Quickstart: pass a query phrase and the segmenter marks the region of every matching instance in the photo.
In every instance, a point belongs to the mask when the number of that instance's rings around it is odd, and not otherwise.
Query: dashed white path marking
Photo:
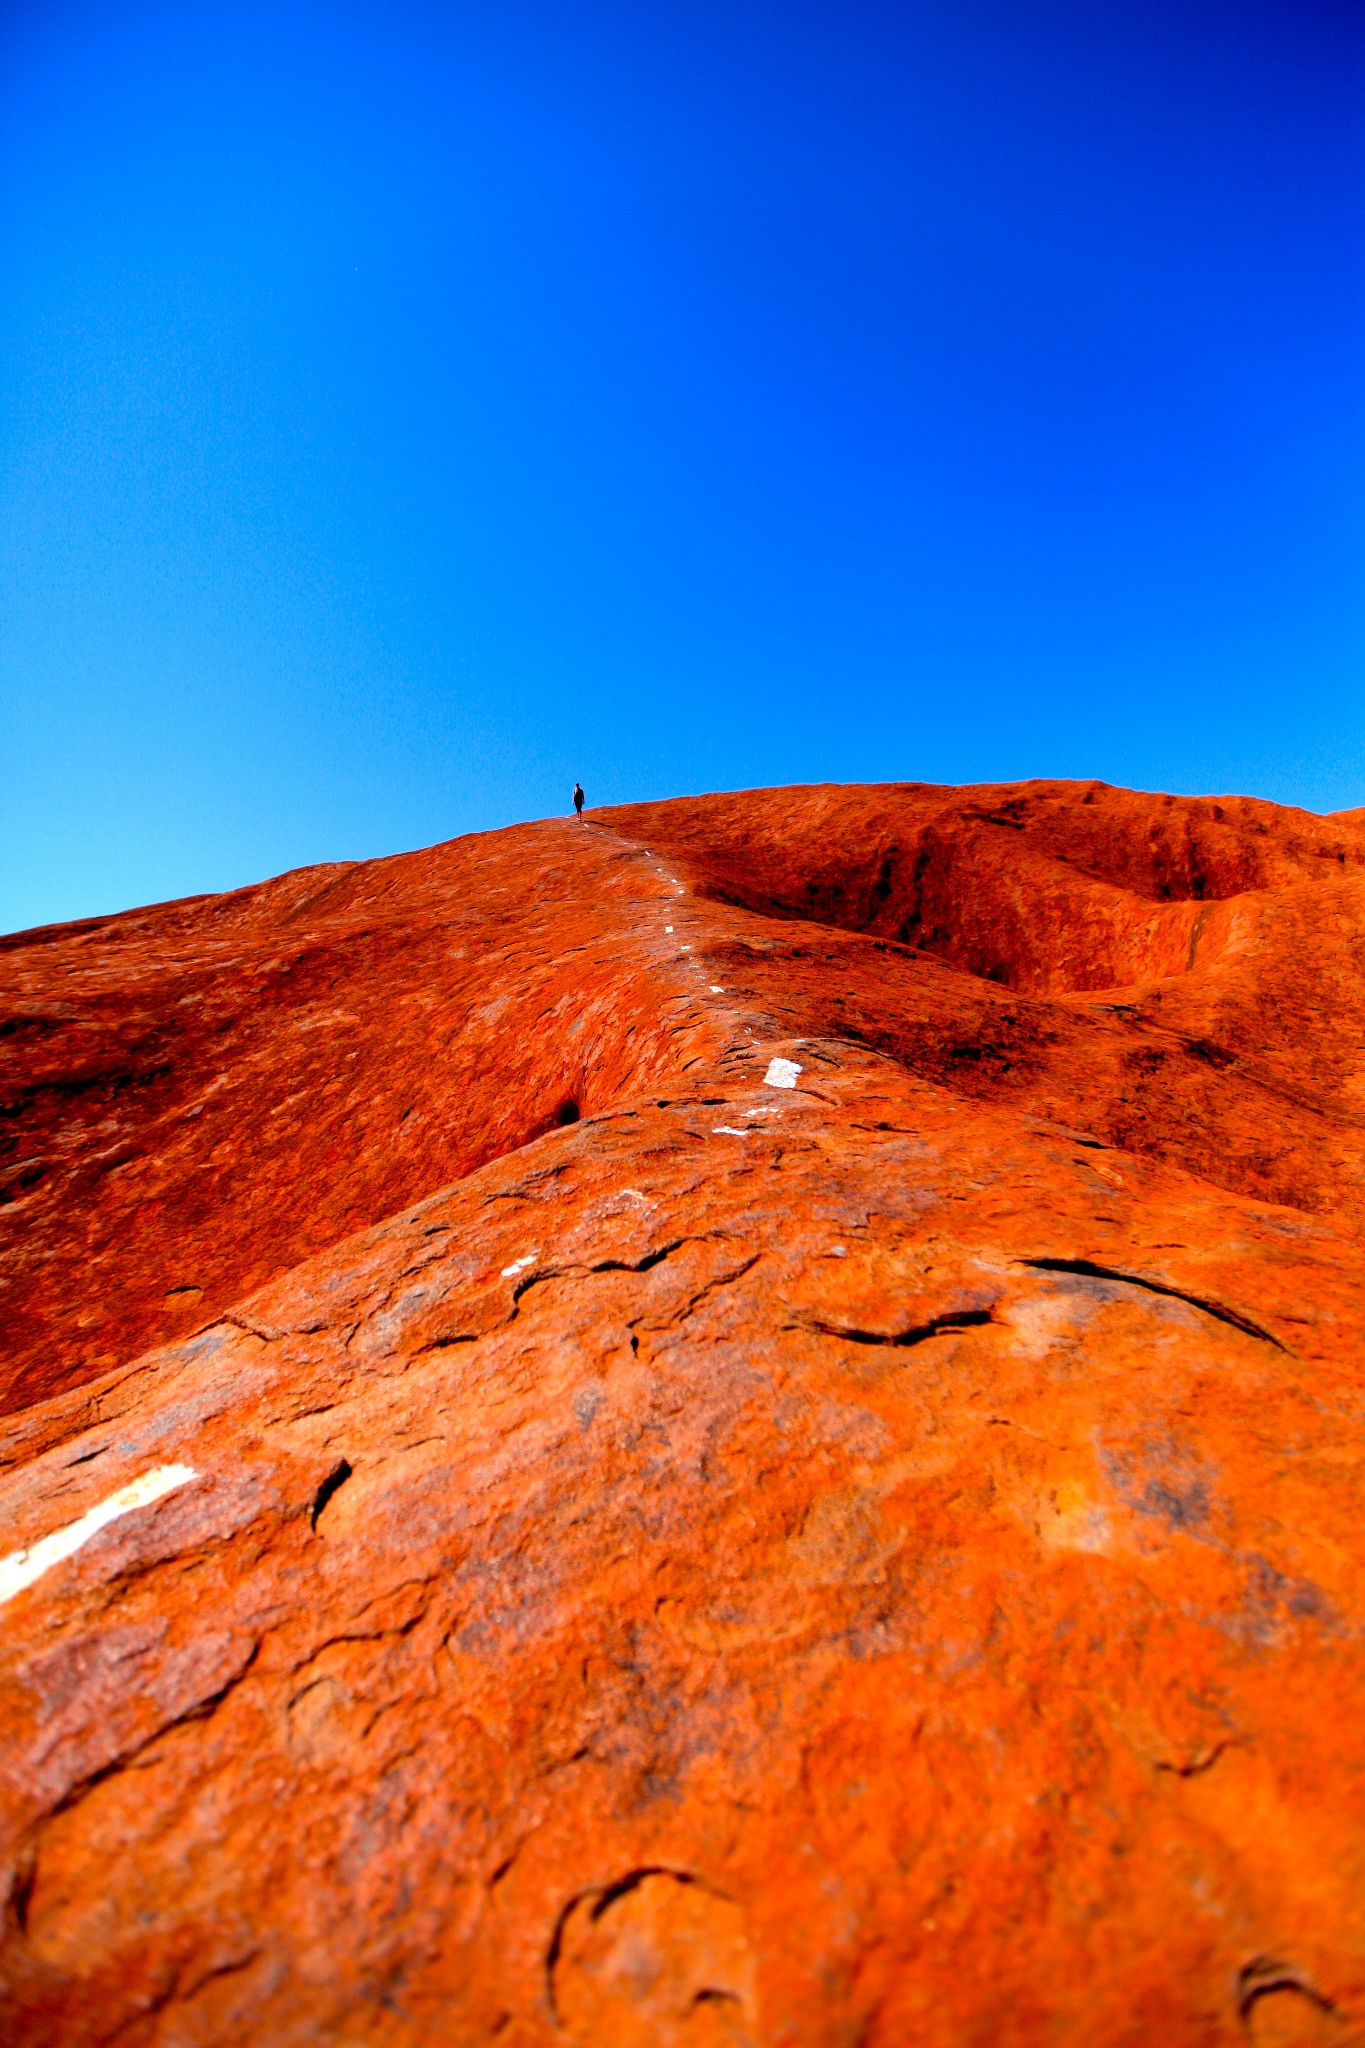
[[[771,1060],[764,1078],[764,1085],[771,1087],[790,1089],[794,1088],[800,1074],[803,1070],[800,1064],[781,1057],[776,1057]]]
[[[537,1254],[533,1251],[501,1269],[501,1277],[513,1277],[532,1265]]]
[[[199,1476],[194,1469],[183,1465],[168,1465],[152,1469],[105,1499],[76,1521],[33,1544],[0,1559],[0,1605],[13,1598],[57,1564],[72,1556],[103,1527],[127,1514],[148,1505]]]
[[[746,1137],[754,1134],[755,1126],[751,1124],[748,1128],[741,1128],[725,1125],[713,1127],[713,1134],[733,1135],[739,1137]],[[748,1118],[779,1117],[784,1113],[779,1108],[750,1108],[743,1112]]]
[[[721,985],[709,985],[710,992],[715,993],[724,993],[726,989]]]
[[[666,933],[673,934],[674,928],[671,924],[664,927]]]

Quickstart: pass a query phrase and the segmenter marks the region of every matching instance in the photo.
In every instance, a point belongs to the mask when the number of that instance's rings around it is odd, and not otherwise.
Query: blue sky
[[[1365,12],[1330,0],[930,0],[930,4],[408,4],[59,4],[0,7],[0,929],[237,884],[310,861],[371,855],[563,809],[576,774],[594,803],[790,781],[1088,776],[1184,791],[1241,790],[1323,810],[1365,802]]]

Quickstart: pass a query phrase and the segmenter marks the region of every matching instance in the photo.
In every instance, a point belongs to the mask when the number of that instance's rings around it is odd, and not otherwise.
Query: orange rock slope
[[[1041,782],[1010,787],[787,790],[628,807],[5,940],[0,1547],[0,2040],[34,2044],[780,2048],[1365,2042],[1365,1012],[1365,819]]]

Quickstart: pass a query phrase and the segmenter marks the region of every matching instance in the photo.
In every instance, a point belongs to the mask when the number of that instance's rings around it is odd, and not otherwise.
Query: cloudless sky
[[[0,929],[250,881],[307,861],[367,856],[564,809],[576,775],[593,803],[792,781],[1086,776],[1181,791],[1238,790],[1321,809],[1365,804],[1365,10],[1354,0],[791,0],[472,0],[223,0],[0,4]]]

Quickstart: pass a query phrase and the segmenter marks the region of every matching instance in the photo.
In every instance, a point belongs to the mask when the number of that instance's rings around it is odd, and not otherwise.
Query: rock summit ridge
[[[1365,1296],[1365,816],[1034,782],[983,788],[817,786],[623,807],[3,940],[0,1581],[0,2036],[17,2044],[340,2044],[747,2048],[1365,2041]]]

